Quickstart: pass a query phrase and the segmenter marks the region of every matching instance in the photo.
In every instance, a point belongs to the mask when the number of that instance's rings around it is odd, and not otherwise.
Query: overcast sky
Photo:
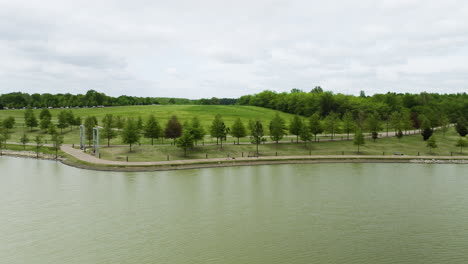
[[[57,0],[28,1],[20,0],[0,0],[0,93],[17,92],[81,93],[93,89],[115,96],[122,95],[198,98],[217,97],[235,97],[270,90],[281,92],[296,88],[308,91],[319,84],[323,89],[348,94],[357,94],[363,89],[367,94],[393,92],[434,92],[451,93],[468,91],[468,0],[367,0],[351,1],[341,0],[313,1],[237,0],[233,1],[213,0],[182,1],[134,0],[130,1],[84,0],[79,1]]]

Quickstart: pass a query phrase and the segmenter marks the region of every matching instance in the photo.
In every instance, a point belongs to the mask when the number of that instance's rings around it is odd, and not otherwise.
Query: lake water
[[[77,169],[56,162],[6,157],[0,157],[0,263],[70,264],[111,263],[304,263],[468,263],[468,165],[377,164],[322,164],[257,166],[140,173],[100,172]]]

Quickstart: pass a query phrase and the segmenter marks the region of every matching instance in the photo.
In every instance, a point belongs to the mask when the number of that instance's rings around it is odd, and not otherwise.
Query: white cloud
[[[468,69],[465,62],[468,56],[468,3],[455,0],[438,1],[404,0],[365,0],[358,2],[333,0],[327,1],[226,1],[204,0],[151,1],[143,0],[127,1],[55,0],[33,1],[22,0],[12,1],[0,0],[0,93],[15,91],[36,92],[84,92],[89,89],[96,89],[112,95],[170,96],[195,98],[206,97],[235,97],[268,89],[287,92],[293,87],[308,90],[317,85],[336,92],[357,94],[362,89],[368,93],[394,91],[399,92],[418,91],[455,92],[466,91],[468,82]]]

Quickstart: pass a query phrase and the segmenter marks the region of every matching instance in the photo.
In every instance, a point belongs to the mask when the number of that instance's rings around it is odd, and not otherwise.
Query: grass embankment
[[[111,114],[115,116],[121,116],[127,118],[136,118],[142,116],[144,123],[150,114],[154,114],[161,126],[164,127],[171,116],[176,115],[181,123],[192,120],[193,117],[198,117],[201,123],[207,132],[216,114],[220,114],[226,125],[230,127],[238,117],[241,119],[246,127],[248,124],[248,120],[254,120],[258,118],[264,122],[265,130],[267,133],[267,124],[278,112],[285,120],[289,121],[293,115],[269,109],[259,107],[230,105],[229,106],[213,105],[152,105],[148,106],[131,106],[96,108],[90,108],[70,109],[75,115],[84,118],[88,116],[96,116],[100,122],[103,117],[107,114]],[[27,128],[24,128],[24,114],[25,110],[0,110],[0,121],[10,116],[14,117],[16,121],[15,128],[11,130],[11,137],[9,141],[18,143],[24,131],[31,140],[37,135],[44,135],[47,140],[50,136],[36,128],[31,131]],[[79,132],[76,127],[72,130],[69,128],[63,129],[64,143],[69,144],[79,144]],[[60,111],[65,109],[50,109],[52,116],[52,121],[56,123],[57,116]],[[122,144],[120,137],[111,140],[111,144]],[[150,144],[150,139],[142,138],[141,144]],[[37,119],[39,117],[40,109],[34,110]],[[101,139],[102,144],[107,143],[104,139]],[[233,140],[231,137],[230,141],[232,144]],[[205,140],[210,141],[208,137]],[[169,141],[164,142],[169,144]]]
[[[455,147],[456,141],[459,137],[451,127],[448,132],[443,136],[442,132],[435,132],[438,148],[431,150],[427,147],[420,134],[404,136],[400,141],[396,137],[377,139],[376,143],[370,139],[366,139],[365,145],[361,146],[359,153],[351,140],[339,140],[327,142],[313,142],[306,145],[302,143],[261,144],[259,147],[260,156],[277,156],[320,155],[383,155],[392,156],[396,151],[407,155],[414,156],[418,155],[425,156],[450,156],[452,152],[455,155],[468,155],[468,151],[461,154],[459,148]],[[188,151],[188,156],[184,157],[183,151],[175,146],[134,146],[131,153],[128,147],[118,146],[101,148],[101,158],[109,160],[118,160],[125,161],[127,157],[131,161],[162,161],[167,160],[168,155],[170,160],[213,158],[234,157],[246,157],[255,153],[255,145],[249,144],[234,145],[231,143],[224,144],[222,150],[220,145],[198,146],[193,149]]]

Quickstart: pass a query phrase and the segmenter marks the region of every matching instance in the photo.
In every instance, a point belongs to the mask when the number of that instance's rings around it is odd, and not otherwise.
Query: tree
[[[102,120],[103,129],[101,130],[102,132],[102,137],[107,139],[108,147],[110,146],[110,140],[116,137],[116,132],[113,130],[112,125],[114,124],[113,115],[111,114],[106,114]]]
[[[88,145],[91,146],[91,143],[93,139],[93,128],[97,126],[98,125],[97,118],[94,116],[90,116],[86,117],[84,122],[86,138],[88,139]]]
[[[184,157],[188,156],[187,155],[187,149],[192,148],[193,148],[194,144],[194,140],[193,136],[188,129],[184,129],[184,131],[181,137],[179,137],[176,141],[177,147],[182,148],[184,151]]]
[[[247,134],[245,127],[240,118],[237,118],[233,125],[232,126],[230,132],[232,136],[237,138],[238,140],[238,145],[241,137],[245,137]]]
[[[402,114],[398,112],[394,112],[390,114],[389,120],[390,124],[393,129],[394,129],[395,133],[400,130],[400,131],[403,130],[404,126],[403,125]]]
[[[459,117],[461,118],[458,118],[456,123],[455,128],[458,134],[462,137],[466,136],[468,133],[468,127],[466,119],[463,117]]]
[[[370,114],[366,120],[367,122],[367,127],[370,132],[371,132],[373,141],[375,142],[378,137],[378,132],[381,128],[381,126],[379,118],[377,113],[373,113],[375,114]]]
[[[192,120],[190,126],[190,132],[196,145],[199,140],[203,140],[205,136],[206,133],[198,118],[195,116]]]
[[[309,120],[309,127],[310,131],[314,136],[315,142],[317,139],[317,134],[319,134],[323,132],[323,130],[322,126],[320,122],[320,115],[317,113],[316,113],[312,115]]]
[[[276,141],[277,145],[279,143],[279,139],[280,141],[284,136],[286,133],[286,127],[285,120],[282,118],[280,116],[277,112],[275,116],[272,120],[271,119],[269,126],[270,136],[273,141]]]
[[[38,122],[36,117],[32,109],[31,108],[27,108],[24,114],[24,118],[26,126],[30,128],[31,132],[33,128],[38,126]]]
[[[256,151],[257,157],[259,153],[258,148],[260,143],[264,141],[264,133],[263,126],[260,120],[255,120],[257,121],[251,121],[250,124],[251,136],[251,140],[253,144],[256,144]]]
[[[154,145],[154,139],[158,139],[161,134],[161,128],[154,115],[150,115],[144,127],[144,137],[149,138],[151,138],[151,144]]]
[[[125,124],[125,118],[124,118],[121,116],[116,116],[115,119],[115,127],[119,129],[123,129],[123,128]]]
[[[353,144],[357,146],[358,148],[358,153],[360,153],[360,146],[365,144],[365,141],[364,136],[361,130],[358,130],[355,135],[353,142]]]
[[[49,118],[47,119],[51,120],[52,116],[50,112],[47,108],[43,108],[40,113],[39,118],[39,119],[43,120],[41,119]]]
[[[338,114],[332,112],[325,118],[324,123],[324,130],[331,135],[331,140],[333,140],[334,134],[338,132],[339,131],[338,124],[339,119]]]
[[[226,131],[226,127],[224,123],[220,114],[217,114],[212,122],[212,124],[210,128],[210,132],[211,136],[216,138],[217,140],[217,145],[219,142],[220,137],[221,139],[221,147],[222,145],[222,138],[226,136],[225,131]]]
[[[122,140],[125,144],[129,144],[130,149],[130,153],[132,150],[132,144],[134,144],[138,142],[140,138],[140,136],[138,128],[137,123],[134,119],[130,118],[128,118],[125,127],[123,128],[122,135]]]
[[[14,128],[15,122],[15,118],[11,116],[8,117],[2,121],[2,123],[3,127],[7,130],[8,133],[8,130]]]
[[[354,130],[355,128],[355,121],[351,112],[347,111],[343,116],[342,121],[343,125],[343,129],[347,134],[347,140],[349,140],[349,138],[350,132]]]
[[[141,116],[138,116],[137,121],[137,126],[138,130],[142,130],[143,128],[143,121]]]
[[[433,130],[430,124],[430,121],[426,117],[421,115],[420,117],[421,119],[421,128],[422,130],[421,135],[423,136],[423,140],[426,141],[432,136],[433,132]]]
[[[439,115],[439,119],[438,121],[440,126],[443,133],[444,138],[447,131],[449,126],[449,120],[446,114],[442,113]]]
[[[457,141],[455,146],[458,147],[460,147],[460,153],[463,153],[463,148],[468,146],[468,142],[465,137],[460,137]]]
[[[23,149],[25,150],[25,147],[26,145],[29,141],[29,139],[27,135],[25,134],[27,133],[23,133],[22,138],[21,136],[20,141],[23,145]]]
[[[50,123],[51,125],[51,121],[50,117],[45,116],[44,118],[40,120],[40,129],[43,129],[41,130],[47,131],[47,128],[48,130]]]
[[[429,136],[431,137],[427,140],[426,144],[428,148],[429,148],[431,153],[432,153],[432,149],[439,147],[437,145],[437,144],[435,136]]]
[[[398,138],[399,142],[403,136],[403,133],[401,129],[398,129],[398,133],[397,131],[396,136]]]
[[[52,137],[55,134],[57,134],[57,127],[52,123],[50,123],[48,129],[48,135],[49,133]]]
[[[182,126],[175,115],[169,119],[165,129],[165,137],[168,138],[173,139],[175,144],[175,139],[181,136],[182,134]]]
[[[36,156],[38,159],[39,155],[39,151],[40,147],[44,146],[43,145],[43,137],[39,135],[37,135],[34,139],[34,141],[36,145]]]
[[[58,115],[58,120],[57,127],[60,128],[60,132],[63,133],[63,129],[69,126],[68,120],[67,113],[66,111],[60,111]]]
[[[309,128],[308,129],[307,125],[304,125],[302,128],[300,135],[300,139],[304,142],[306,147],[307,147],[307,143],[312,140],[312,135]]]
[[[77,122],[77,120],[74,115],[72,111],[70,110],[66,111],[65,112],[65,118],[67,123],[70,127],[70,131],[74,130],[73,129],[73,126],[79,126],[81,123],[81,118],[80,120],[79,118],[80,122]]]
[[[304,125],[301,118],[300,119],[299,115],[295,115],[291,121],[290,124],[289,129],[290,133],[296,136],[296,142],[297,144],[299,140],[299,136],[302,130]]]
[[[51,140],[54,148],[55,150],[55,159],[59,158],[58,157],[58,151],[63,143],[63,136],[59,135],[58,133],[54,133]]]

